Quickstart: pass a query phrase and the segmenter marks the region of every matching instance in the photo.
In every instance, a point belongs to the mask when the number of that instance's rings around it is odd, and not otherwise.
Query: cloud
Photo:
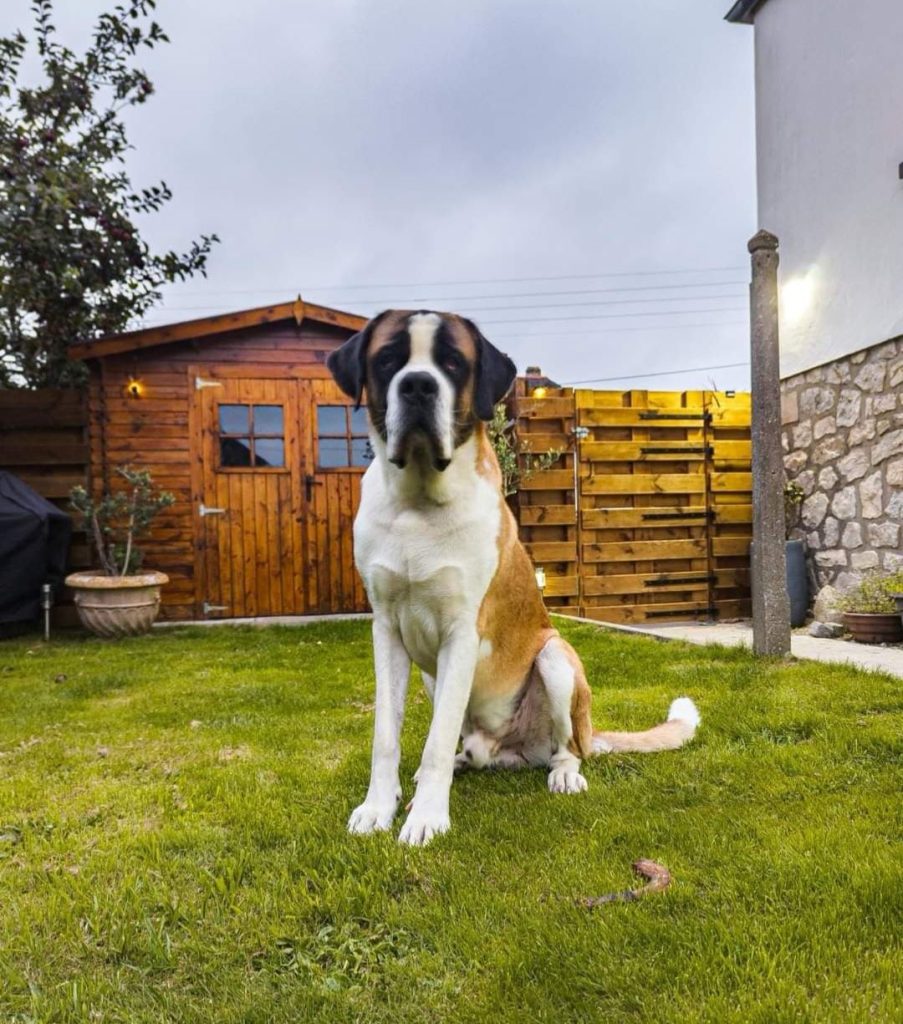
[[[569,0],[554,4],[530,0],[390,0],[379,4],[330,0],[241,2],[222,0],[215,4],[161,4],[157,15],[173,42],[146,57],[158,94],[130,115],[131,171],[136,184],[166,178],[176,198],[145,230],[155,245],[178,247],[201,231],[217,231],[224,240],[211,259],[209,280],[171,288],[155,323],[292,297],[299,289],[307,298],[366,313],[411,297],[462,310],[491,306],[482,321],[598,316],[493,328],[520,365],[535,361],[561,380],[742,361],[747,353],[743,284],[644,293],[550,296],[538,292],[745,280],[745,242],[755,229],[752,31],[723,23],[724,2]],[[727,272],[438,287],[417,282],[472,281],[697,268],[738,267]],[[65,37],[86,33],[90,13],[60,6],[57,20]],[[516,312],[522,306],[629,299],[662,297],[661,304],[581,305]],[[28,21],[25,0],[0,15],[0,31]],[[655,387],[706,386],[706,374],[652,381]],[[730,311],[614,318],[610,314],[713,309]],[[746,371],[716,373],[720,386],[744,386]],[[678,328],[675,324],[732,323],[733,326]],[[366,283],[400,287],[341,290]],[[478,295],[526,295],[480,302]],[[692,298],[706,293],[732,296],[710,301]],[[646,323],[668,329],[637,330]]]

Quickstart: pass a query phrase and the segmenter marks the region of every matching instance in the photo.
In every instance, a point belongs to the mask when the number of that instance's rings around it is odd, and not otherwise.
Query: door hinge
[[[225,515],[227,510],[225,508],[209,507],[202,502],[199,507],[199,513],[202,518],[209,515]]]
[[[203,606],[203,614],[207,616],[210,612],[217,611],[224,611],[228,610],[228,606],[224,605],[219,605],[213,604],[207,601],[204,601]]]
[[[223,383],[219,381],[209,380],[199,377],[195,377],[195,386],[196,390],[201,390],[205,388],[218,387],[222,387]]]

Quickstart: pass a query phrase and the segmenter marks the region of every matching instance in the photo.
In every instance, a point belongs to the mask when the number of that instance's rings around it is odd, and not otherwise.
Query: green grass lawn
[[[595,722],[608,728],[642,728],[661,719],[671,698],[686,693],[697,699],[704,721],[694,744],[676,753],[601,757],[585,764],[589,793],[552,797],[542,772],[469,774],[455,781],[451,832],[424,849],[402,848],[392,835],[351,837],[345,819],[367,789],[373,687],[368,624],[353,622],[280,629],[176,629],[117,644],[84,638],[0,644],[0,1021],[211,1022],[631,1021],[666,1022],[900,1021],[901,935],[901,682],[823,664],[759,662],[743,651],[664,644],[575,624],[561,627],[584,658],[596,696]],[[673,888],[639,902],[586,910],[576,900],[633,885],[630,863],[639,856],[657,859],[674,873]],[[406,799],[428,724],[429,705],[418,682],[409,701],[402,768]]]

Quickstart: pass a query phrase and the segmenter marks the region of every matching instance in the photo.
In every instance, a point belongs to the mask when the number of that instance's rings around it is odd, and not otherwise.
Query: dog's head
[[[476,422],[491,420],[494,407],[509,390],[516,374],[515,363],[491,344],[471,321],[454,314],[389,310],[380,314],[327,358],[327,365],[341,389],[359,404],[365,391],[372,426],[385,443],[388,460],[402,468],[413,459],[425,461],[440,472],[448,467],[456,449],[472,435]]]

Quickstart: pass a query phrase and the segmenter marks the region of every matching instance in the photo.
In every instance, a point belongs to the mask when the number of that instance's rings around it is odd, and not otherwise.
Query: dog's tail
[[[699,712],[694,703],[689,697],[681,697],[672,701],[666,721],[642,732],[606,732],[594,731],[592,742],[592,754],[627,752],[652,752],[675,749],[680,747],[692,739],[701,720]]]

